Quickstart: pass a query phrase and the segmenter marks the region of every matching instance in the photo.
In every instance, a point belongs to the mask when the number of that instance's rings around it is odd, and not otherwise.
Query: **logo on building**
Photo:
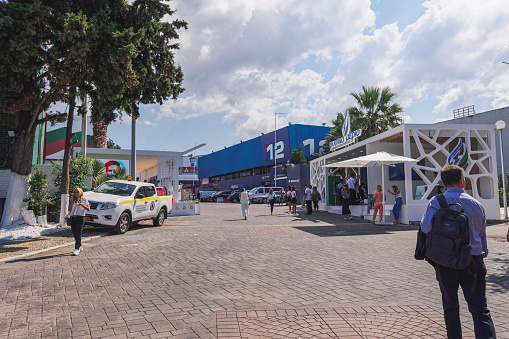
[[[351,127],[350,116],[349,111],[346,111],[344,115],[344,121],[342,127],[342,133],[344,135],[340,138],[330,142],[329,147],[331,151],[353,143],[362,133],[361,129],[355,130],[357,131],[350,132]]]
[[[350,122],[350,118],[349,111],[347,110],[344,117],[344,121],[342,127],[342,136],[344,137],[349,134],[350,134],[350,127],[351,129]]]
[[[463,142],[460,138],[456,146],[450,154],[447,160],[447,164],[450,165],[456,165],[460,167],[464,167],[468,162],[468,151],[466,148],[466,144],[463,148]],[[460,151],[464,148],[464,154],[463,154],[460,159]]]

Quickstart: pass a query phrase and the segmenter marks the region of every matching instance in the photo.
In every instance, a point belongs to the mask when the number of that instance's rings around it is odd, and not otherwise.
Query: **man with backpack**
[[[427,236],[424,253],[427,258],[434,266],[441,293],[448,338],[462,338],[462,334],[459,309],[458,291],[460,285],[470,312],[473,318],[474,328],[476,338],[496,338],[494,326],[486,300],[486,270],[483,259],[488,253],[486,238],[486,219],[484,209],[480,203],[465,192],[465,181],[463,170],[459,167],[452,164],[442,169],[441,174],[442,183],[447,190],[443,195],[439,195],[431,199],[421,221],[421,229]]]

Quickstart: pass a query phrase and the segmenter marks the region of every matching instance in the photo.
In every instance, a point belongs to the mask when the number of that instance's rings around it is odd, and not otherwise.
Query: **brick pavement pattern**
[[[201,204],[202,216],[170,217],[162,227],[138,226],[123,235],[106,236],[85,243],[85,252],[76,257],[70,255],[72,248],[61,248],[39,255],[0,264],[0,338],[223,338],[226,329],[231,329],[232,336],[253,337],[261,333],[276,338],[298,334],[311,337],[348,337],[363,338],[396,337],[397,333],[404,333],[404,337],[428,337],[426,331],[437,337],[445,337],[441,309],[440,294],[433,270],[427,263],[413,259],[417,226],[398,226],[380,227],[358,220],[345,221],[337,215],[317,212],[307,218],[302,209],[297,217],[286,214],[287,208],[277,206],[273,217],[265,205],[251,205],[248,220],[242,220],[239,204]],[[509,310],[507,303],[509,292],[509,245],[505,240],[506,225],[495,225],[488,228],[490,254],[486,261],[488,272],[487,295],[499,338],[509,338]],[[461,311],[465,334],[472,332],[472,321],[465,304],[461,300]]]

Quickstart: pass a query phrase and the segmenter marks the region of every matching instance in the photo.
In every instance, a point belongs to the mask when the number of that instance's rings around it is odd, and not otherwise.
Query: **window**
[[[146,186],[145,189],[145,196],[147,197],[151,197],[156,194],[155,190],[153,186]]]

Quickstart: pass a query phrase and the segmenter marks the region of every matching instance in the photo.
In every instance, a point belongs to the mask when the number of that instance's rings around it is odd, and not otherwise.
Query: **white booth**
[[[341,213],[341,206],[331,206],[329,196],[335,193],[329,191],[329,176],[340,173],[344,178],[350,173],[359,173],[359,168],[328,168],[326,165],[381,151],[416,159],[417,162],[399,164],[385,167],[385,178],[382,178],[382,167],[367,168],[366,182],[368,194],[372,194],[376,188],[384,179],[386,189],[395,184],[401,191],[403,199],[400,221],[406,224],[412,221],[420,221],[429,201],[440,189],[440,177],[433,174],[449,164],[457,164],[464,168],[467,186],[465,190],[484,206],[487,219],[500,219],[500,209],[498,189],[495,129],[495,125],[437,124],[403,124],[386,132],[343,148],[311,161],[310,172],[311,182],[325,198],[325,209],[330,212]],[[353,215],[370,217],[373,211],[366,205],[351,205],[350,209]],[[388,217],[394,203],[394,196],[385,192],[388,197],[383,210]]]

